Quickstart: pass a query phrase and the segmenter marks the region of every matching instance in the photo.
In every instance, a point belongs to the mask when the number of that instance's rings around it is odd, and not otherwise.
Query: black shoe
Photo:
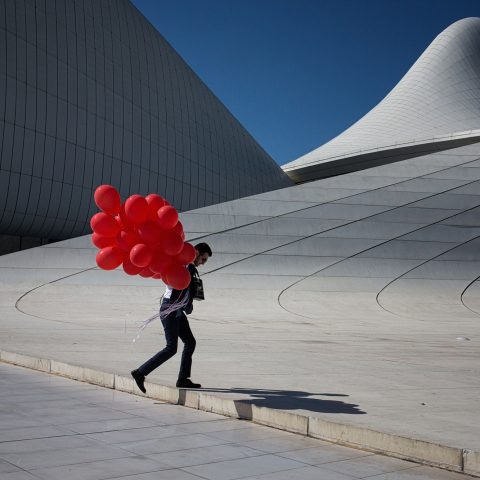
[[[134,370],[130,372],[135,381],[139,389],[145,394],[146,392],[145,385],[144,387],[145,376],[139,372],[138,370]]]
[[[187,379],[178,379],[176,383],[176,387],[181,388],[201,388],[201,384],[195,383],[193,383],[190,379],[186,378]]]

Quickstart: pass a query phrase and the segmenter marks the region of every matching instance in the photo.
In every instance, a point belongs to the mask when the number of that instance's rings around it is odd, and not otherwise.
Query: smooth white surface
[[[301,174],[294,171],[323,164],[326,169],[331,161],[346,161],[350,158],[358,157],[359,162],[376,153],[384,152],[385,159],[407,148],[421,150],[421,145],[432,146],[442,141],[464,138],[469,136],[478,138],[480,126],[480,17],[463,18],[451,25],[438,35],[400,81],[381,102],[349,128],[325,144],[282,167],[288,173],[298,176],[298,180],[302,180]],[[315,178],[310,175],[308,179]]]
[[[452,446],[480,451],[480,424],[478,413],[480,366],[478,355],[480,338],[479,295],[480,256],[476,239],[480,234],[475,198],[480,202],[477,180],[424,179],[420,173],[447,174],[451,168],[478,168],[479,149],[471,146],[396,164],[389,181],[368,188],[369,178],[388,177],[388,168],[383,167],[278,191],[278,202],[285,202],[287,215],[268,217],[265,208],[277,192],[238,201],[249,206],[250,226],[230,227],[223,233],[215,220],[222,210],[222,204],[187,213],[204,219],[208,234],[187,234],[193,243],[202,240],[210,243],[215,255],[201,270],[207,300],[196,304],[190,322],[197,340],[192,379],[200,381],[211,394],[250,399],[254,404],[299,413]],[[154,313],[164,288],[162,282],[125,275],[120,269],[109,273],[93,268],[95,251],[86,237],[0,257],[0,348],[124,375],[165,346],[161,324],[151,324],[136,343],[132,343],[139,322]],[[172,386],[176,379],[180,354],[150,375],[148,380]],[[353,208],[354,217],[330,219],[333,204],[345,212],[359,194],[363,208]],[[319,193],[319,202],[311,206],[299,205],[294,213],[296,192]],[[370,195],[375,205],[378,198],[386,198],[388,210],[368,206]],[[405,187],[414,183],[414,195],[398,195]],[[325,183],[332,200],[343,204],[324,202]],[[291,216],[314,210],[312,218]],[[442,198],[441,208],[435,209],[434,198]],[[416,205],[426,201],[433,202],[427,207]],[[231,213],[235,202],[225,205]]]
[[[0,475],[1,479],[98,480],[105,478],[137,480],[158,479],[186,480],[199,478],[218,479],[253,478],[258,479],[299,479],[352,480],[356,478],[383,478],[377,475],[390,474],[389,478],[405,478],[402,473],[427,480],[458,480],[471,478],[466,476],[421,466],[402,460],[384,457],[265,427],[208,413],[167,404],[20,368],[3,364],[0,367],[0,404],[4,413],[0,414]]]

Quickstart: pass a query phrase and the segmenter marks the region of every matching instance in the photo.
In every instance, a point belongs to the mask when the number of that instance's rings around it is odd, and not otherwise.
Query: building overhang
[[[480,142],[480,129],[441,135],[427,139],[398,143],[371,149],[366,149],[350,152],[346,154],[319,160],[314,160],[297,165],[288,164],[282,167],[286,174],[297,184],[366,169],[399,161]]]

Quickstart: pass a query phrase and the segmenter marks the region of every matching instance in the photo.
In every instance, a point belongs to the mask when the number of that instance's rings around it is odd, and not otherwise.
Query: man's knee
[[[178,345],[175,341],[175,343],[171,342],[173,343],[167,343],[167,344],[164,350],[170,357],[174,356],[177,352]]]
[[[196,341],[193,337],[189,342],[185,343],[184,350],[185,351],[189,353],[193,353],[195,349],[196,345]]]

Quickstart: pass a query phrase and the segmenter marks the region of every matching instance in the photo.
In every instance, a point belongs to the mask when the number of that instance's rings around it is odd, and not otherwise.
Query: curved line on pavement
[[[439,169],[420,176],[410,178],[373,189],[360,192],[333,200],[322,202],[299,209],[253,222],[243,225],[220,231],[210,233],[199,237],[195,237],[189,240],[203,239],[207,237],[230,232],[251,225],[264,222],[298,212],[303,211],[323,205],[333,203],[337,203],[341,200],[349,199],[368,192],[373,192],[388,187],[401,184],[416,179],[451,169],[459,166],[463,166],[477,161],[478,157],[470,161]],[[477,182],[479,180],[474,180],[448,190],[443,191],[406,204],[394,207],[388,210],[342,224],[301,238],[254,254],[205,273],[204,275],[216,272],[230,266],[251,258],[300,241],[330,231],[361,221],[367,220],[383,213],[398,209],[425,199],[434,197],[448,192]],[[15,303],[15,309],[24,314],[36,318],[63,323],[77,323],[49,319],[28,313],[20,308],[20,304],[30,293],[43,287],[60,281],[73,276],[78,275],[87,271],[99,268],[95,266],[66,276],[59,278],[33,288],[20,296]],[[295,282],[281,291],[277,298],[277,302],[280,307],[292,314],[305,318],[312,319],[311,317],[305,316],[298,313],[290,311],[282,305],[280,299],[284,292],[291,288],[295,285],[327,268],[382,244],[381,243],[363,251],[334,263]],[[399,237],[387,240],[386,243]],[[463,210],[462,213],[469,210]]]
[[[480,275],[478,276],[468,284],[462,292],[460,296],[461,301],[462,303],[465,307],[466,308],[472,312],[478,315],[480,315],[480,312],[475,310],[467,305],[464,300],[464,296],[466,293],[474,283],[475,283],[480,279]]]

